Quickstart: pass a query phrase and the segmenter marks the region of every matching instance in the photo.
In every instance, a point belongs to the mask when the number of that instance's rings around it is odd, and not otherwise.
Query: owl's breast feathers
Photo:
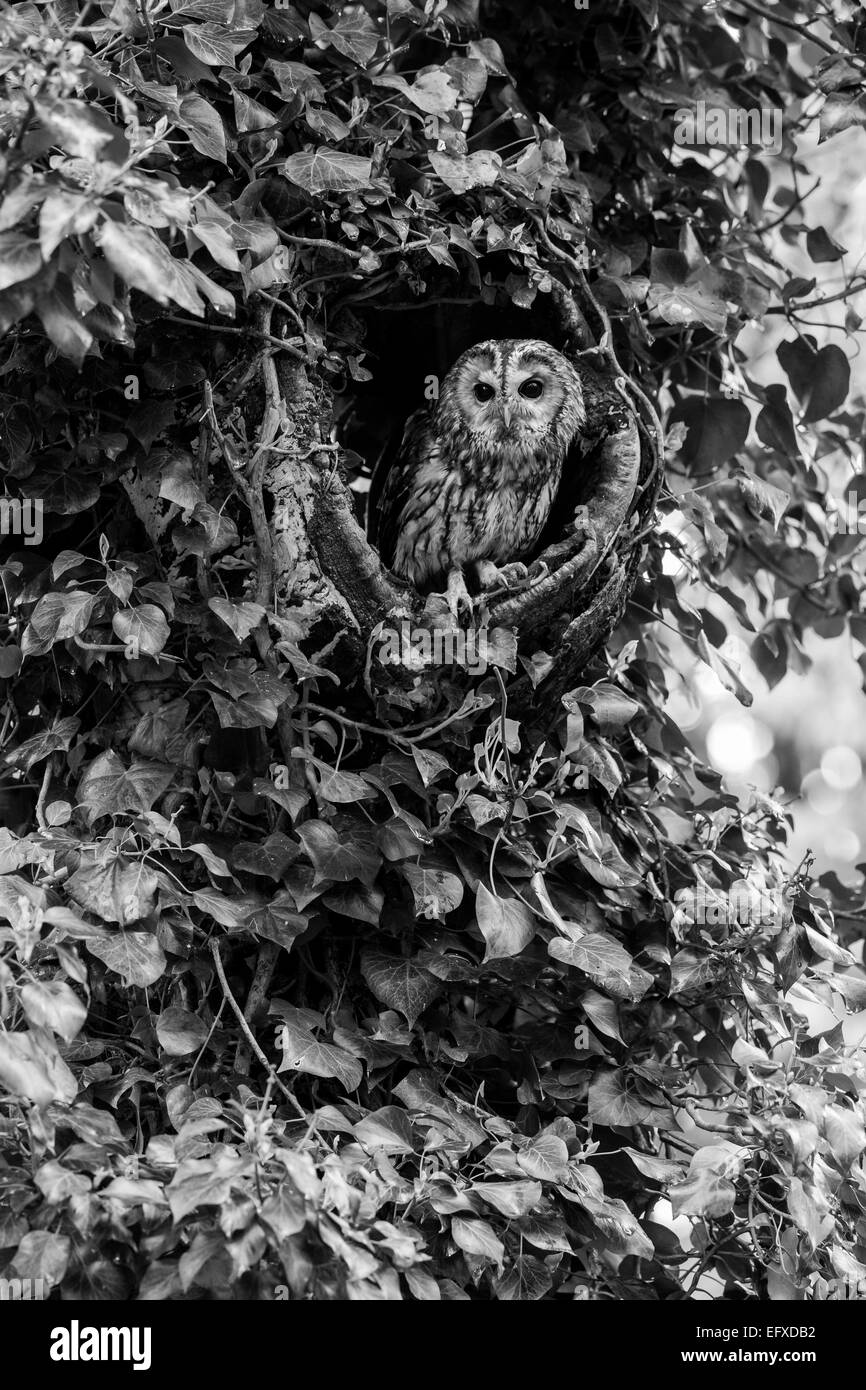
[[[377,541],[383,561],[395,572],[419,587],[445,576],[452,567],[485,558],[501,564],[518,558],[529,550],[544,526],[558,488],[568,441],[547,434],[522,439],[517,431],[498,443],[472,436],[471,431],[449,437],[442,432],[435,407],[414,412],[407,423],[399,455],[389,471],[381,494]]]

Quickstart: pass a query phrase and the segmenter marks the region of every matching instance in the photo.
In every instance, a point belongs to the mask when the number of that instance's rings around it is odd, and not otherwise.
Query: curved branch
[[[585,524],[578,523],[572,535],[546,549],[539,558],[549,566],[560,561],[559,568],[523,593],[502,601],[491,609],[490,620],[494,626],[516,626],[518,630],[537,625],[553,616],[564,606],[568,596],[585,587],[615,543],[633,504],[641,463],[640,437],[634,415],[629,415],[621,426],[604,440],[599,451],[599,477],[586,507],[587,515]]]
[[[554,717],[561,712],[561,697],[576,684],[589,659],[607,639],[618,621],[627,601],[631,585],[631,567],[617,559],[613,564],[612,571],[604,586],[584,611],[572,620],[559,642],[556,666],[551,674],[534,691],[527,678],[522,678],[515,686],[511,697],[516,711],[537,717],[547,715]]]
[[[309,532],[322,571],[327,574],[346,601],[365,636],[391,611],[407,603],[414,608],[419,601],[409,586],[400,586],[383,565],[376,550],[371,546],[355,516],[350,492],[334,468],[316,491]]]
[[[584,351],[593,347],[593,338],[587,321],[574,296],[561,281],[554,279],[551,288],[551,300],[553,304],[557,323],[569,344],[579,351]]]

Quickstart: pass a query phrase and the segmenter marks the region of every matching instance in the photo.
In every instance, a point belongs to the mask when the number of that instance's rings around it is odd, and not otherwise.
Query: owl
[[[471,605],[464,572],[471,568],[480,587],[489,589],[510,575],[499,566],[511,566],[529,553],[544,527],[557,492],[567,454],[586,420],[581,382],[573,365],[548,343],[531,338],[482,341],[464,352],[445,375],[436,404],[415,412],[407,422],[400,450],[382,485],[378,508],[371,508],[370,534],[386,566],[421,590],[444,588],[454,616]]]

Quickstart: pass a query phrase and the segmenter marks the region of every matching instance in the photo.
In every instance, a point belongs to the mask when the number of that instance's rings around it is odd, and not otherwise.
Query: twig
[[[47,759],[43,776],[35,808],[35,816],[38,827],[42,830],[47,830],[48,826],[44,818],[44,807],[54,767],[54,756],[50,755]]]
[[[255,971],[244,1011],[244,1016],[251,1028],[258,1015],[260,1009],[266,998],[279,954],[279,946],[270,940],[261,940],[259,944]],[[236,1053],[235,1066],[236,1072],[245,1075],[249,1073],[250,1049],[243,1041],[239,1041]]]
[[[210,945],[216,971],[224,995],[236,1017],[253,1051],[273,1082],[289,1101],[298,1116],[306,1121],[308,1117],[294,1096],[283,1083],[256,1040],[249,1025],[232,993],[227,980],[217,940],[212,938]]]
[[[791,20],[775,12],[766,10],[748,0],[736,0],[740,7],[760,18],[787,28],[799,34],[808,41],[813,43],[827,53],[834,56],[838,56],[838,50],[821,38],[815,36],[805,24]]]
[[[259,331],[251,327],[239,327],[201,322],[191,318],[187,319],[178,315],[164,314],[161,319],[200,331],[242,335],[246,338],[252,337],[267,343],[276,349],[285,352],[300,361],[306,363],[308,359],[307,354],[294,346],[291,340],[284,340]]]
[[[767,309],[767,314],[784,314],[791,318],[797,317],[801,312],[846,299],[850,296],[862,292],[866,287],[866,277],[862,277],[859,285],[852,280],[845,289],[835,294],[802,303],[795,302],[780,306],[773,306]]]
[[[190,1071],[188,1079],[189,1086],[192,1087],[196,1070],[215,1030],[218,1025],[227,1001],[226,997],[224,996],[214,1017],[208,1033],[197,1054]]]

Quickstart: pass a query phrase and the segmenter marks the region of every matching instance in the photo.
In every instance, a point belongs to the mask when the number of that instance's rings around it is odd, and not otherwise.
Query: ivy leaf
[[[497,1265],[500,1269],[504,1267],[505,1247],[495,1234],[493,1228],[485,1221],[456,1216],[452,1219],[451,1235],[455,1243],[465,1254],[483,1259]]]
[[[496,76],[505,78],[513,84],[514,78],[507,67],[500,44],[493,38],[484,37],[476,40],[471,40],[467,46],[467,57],[480,61],[488,71]]]
[[[310,1032],[286,1020],[281,1025],[278,1037],[283,1053],[282,1060],[277,1068],[277,1072],[296,1071],[319,1077],[336,1079],[347,1092],[356,1091],[363,1079],[363,1068],[360,1062],[349,1053],[331,1045],[318,1042]]]
[[[516,629],[511,628],[495,627],[487,632],[486,641],[484,649],[484,657],[489,665],[502,668],[515,675],[517,668],[517,656],[518,646]]]
[[[111,268],[126,283],[147,294],[159,304],[166,305],[170,302],[173,277],[172,257],[151,228],[117,222],[107,218],[96,233],[95,238]]]
[[[184,282],[193,297],[201,295],[221,314],[229,318],[235,317],[236,306],[234,296],[227,290],[220,286],[191,261],[172,260],[175,286],[179,281]],[[216,513],[214,529],[218,536],[221,530],[232,534],[233,525],[228,519]],[[183,302],[180,295],[173,291],[173,296],[179,303]],[[201,312],[196,308],[192,312]]]
[[[494,1287],[497,1301],[539,1301],[549,1293],[553,1285],[553,1279],[545,1264],[537,1258],[524,1254],[519,1254],[513,1263],[495,1283]]]
[[[280,806],[288,813],[290,819],[294,821],[309,801],[309,793],[296,788],[278,788],[267,778],[254,778],[252,786],[253,791]]]
[[[354,1125],[353,1132],[356,1139],[371,1154],[380,1149],[389,1154],[403,1154],[415,1152],[415,1144],[410,1123],[406,1111],[398,1106],[386,1106],[369,1114]]]
[[[19,923],[22,919],[22,897],[38,911],[45,909],[46,891],[17,874],[10,873],[0,876],[0,915],[11,923]]]
[[[811,260],[815,263],[834,262],[843,258],[847,251],[829,235],[823,225],[807,231],[806,242],[806,249]]]
[[[765,393],[765,403],[756,419],[756,434],[762,443],[783,453],[798,457],[801,452],[800,445],[787,399],[786,389],[782,384],[776,383],[767,387]]]
[[[166,970],[166,958],[156,938],[152,933],[139,931],[125,931],[108,939],[88,940],[87,949],[110,969],[121,976],[127,986],[143,988],[155,983]]]
[[[298,845],[288,837],[279,832],[274,832],[260,843],[254,841],[237,843],[231,848],[230,861],[233,869],[276,880],[280,879],[300,853]]]
[[[685,1182],[669,1187],[669,1196],[675,1216],[694,1215],[716,1218],[728,1215],[733,1208],[736,1198],[735,1178],[742,1172],[744,1158],[748,1156],[748,1151],[726,1141],[699,1149],[691,1158],[689,1170]]]
[[[0,232],[0,291],[5,289],[37,274],[43,266],[43,258],[37,241],[16,231]]]
[[[361,971],[375,997],[389,1008],[395,1009],[404,1016],[413,1028],[418,1018],[441,991],[441,983],[425,970],[414,964],[410,958],[398,958],[376,950],[365,950],[361,957]]]
[[[281,96],[287,100],[299,94],[312,102],[320,102],[325,100],[325,90],[318,75],[314,69],[302,63],[292,61],[286,62],[268,59],[266,64],[271,70],[278,84]]]
[[[581,999],[581,1005],[586,1016],[599,1032],[624,1044],[619,1025],[618,1009],[616,1003],[592,990],[588,990]]]
[[[399,91],[414,105],[427,114],[437,116],[445,116],[456,108],[460,95],[459,90],[447,73],[440,68],[419,74],[414,83],[410,83],[403,77],[393,74],[377,74],[372,80],[374,85],[390,88]],[[496,157],[501,168],[501,159]]]
[[[22,660],[21,648],[14,643],[10,643],[0,648],[0,679],[5,680],[9,679],[17,673],[21,666]]]
[[[175,768],[155,762],[135,761],[128,769],[114,750],[107,750],[96,758],[85,771],[78,785],[77,798],[86,811],[91,823],[101,816],[132,812],[148,812],[174,779]]]
[[[635,1079],[623,1069],[603,1068],[594,1075],[589,1087],[589,1116],[596,1123],[608,1126],[631,1126],[636,1125],[659,1126],[672,1122],[672,1114],[667,1104],[654,1104],[637,1091]]]
[[[105,922],[115,922],[123,926],[140,920],[151,913],[153,908],[158,882],[155,872],[147,866],[126,860],[120,856],[113,856],[110,860],[83,863],[71,876],[67,882],[68,891],[73,901],[85,910],[98,914]],[[69,932],[64,921],[61,925]]]
[[[358,921],[363,921],[375,926],[379,923],[385,899],[381,889],[364,885],[348,885],[332,889],[323,895],[322,902],[333,911]]]
[[[227,928],[237,930],[247,922],[248,909],[244,905],[229,898],[224,894],[214,889],[203,889],[195,891],[192,895],[193,904],[207,916]]]
[[[37,763],[43,761],[53,753],[68,751],[74,737],[80,726],[80,720],[74,716],[69,716],[58,721],[53,727],[37,734],[32,738],[20,744],[6,755],[8,762],[27,771]]]
[[[459,905],[463,897],[463,883],[456,875],[432,861],[423,860],[416,864],[401,863],[400,870],[412,889],[416,914],[421,918],[441,920]]]
[[[647,305],[650,310],[655,310],[664,321],[673,325],[700,323],[713,333],[720,335],[725,333],[728,316],[724,301],[711,294],[700,284],[681,285],[673,288],[650,284],[647,295]]]
[[[596,687],[580,687],[562,697],[562,702],[568,710],[572,701],[588,707],[592,712],[599,726],[617,729],[624,727],[640,710],[640,705],[609,682],[600,682]]]
[[[473,1183],[470,1191],[500,1214],[510,1219],[518,1219],[541,1206],[543,1187],[540,1181],[519,1181],[483,1182]]]
[[[569,1154],[568,1149],[564,1141],[554,1135],[542,1133],[534,1138],[526,1147],[517,1152],[517,1161],[519,1168],[530,1177],[542,1182],[561,1183],[567,1178]]]
[[[115,141],[126,143],[121,131],[114,125],[100,107],[79,100],[56,98],[37,98],[34,102],[35,114],[57,145],[71,155],[95,163],[105,156],[106,147]]]
[[[241,263],[228,226],[214,219],[198,218],[191,229],[193,234],[206,248],[216,263],[222,268],[231,272],[240,272]]]
[[[122,609],[112,616],[112,626],[115,633],[125,645],[133,650],[136,656],[147,656],[156,657],[161,653],[170,634],[169,626],[161,609],[152,604],[143,604],[133,609]]]
[[[38,295],[36,302],[36,311],[48,337],[61,354],[74,362],[79,369],[94,341],[94,335],[64,296],[55,289],[46,294]]]
[[[582,971],[586,974],[601,988],[609,991],[617,997],[636,1000],[645,993],[650,981],[636,992],[631,976],[633,961],[627,951],[612,938],[597,932],[589,932],[577,939],[568,940],[562,937],[555,937],[548,944],[548,952],[552,958]]]
[[[48,195],[40,208],[39,235],[41,252],[47,261],[62,241],[72,235],[79,235],[89,230],[99,215],[98,205],[92,198],[63,189],[54,189]]]
[[[227,700],[217,692],[208,692],[218,714],[220,726],[224,728],[271,728],[275,725],[278,715],[278,707],[270,697],[265,695],[251,695],[237,701]]]
[[[226,24],[231,21],[235,6],[232,0],[169,0],[171,12],[171,22],[167,16],[163,16],[163,22],[167,23],[192,18],[219,22]]]
[[[165,1189],[175,1222],[181,1222],[184,1217],[203,1206],[221,1207],[228,1197],[234,1184],[240,1183],[251,1167],[251,1157],[246,1155],[236,1155],[224,1148],[219,1154],[203,1159],[184,1159],[179,1165],[171,1181]]]
[[[292,948],[294,941],[306,931],[310,924],[307,916],[295,910],[295,901],[291,894],[283,892],[261,906],[253,909],[246,918],[246,927],[256,935],[272,941],[288,953]]]
[[[329,42],[331,46],[350,60],[360,66],[365,67],[375,54],[382,36],[371,16],[361,6],[341,14],[335,26],[331,29],[324,28],[321,37]]]
[[[665,1159],[630,1148],[626,1147],[621,1150],[630,1160],[642,1175],[664,1186],[683,1177],[683,1163]]]
[[[73,590],[63,593],[50,593],[43,596],[36,605],[22,639],[22,651],[24,655],[40,655],[49,650],[55,642],[65,640],[84,631],[90,622],[96,597],[82,590]]]
[[[288,180],[313,196],[335,193],[360,191],[372,187],[372,164],[370,159],[337,151],[321,145],[313,151],[304,151],[289,156],[282,167],[283,174]]]
[[[87,1018],[87,1010],[84,1004],[67,983],[60,981],[43,982],[35,981],[23,985],[20,991],[20,1000],[28,1021],[35,1027],[48,1027],[58,1034],[68,1043],[79,1033]]]
[[[265,609],[257,603],[247,602],[233,603],[228,600],[218,597],[209,599],[208,606],[230,629],[239,642],[243,642],[265,617]]]
[[[318,791],[323,800],[336,804],[348,804],[362,800],[375,798],[376,793],[363,778],[354,773],[337,769],[317,758],[304,754],[302,749],[298,754],[317,769]]]
[[[719,651],[708,641],[705,633],[701,630],[696,640],[695,647],[700,657],[716,675],[724,688],[734,695],[746,708],[753,703],[753,695],[742,679],[736,665]]]
[[[49,1289],[61,1283],[65,1276],[74,1244],[67,1235],[43,1230],[32,1230],[25,1235],[18,1246],[9,1269],[20,1278],[33,1282],[40,1281]]]
[[[440,754],[413,745],[411,749],[412,756],[424,786],[428,787],[443,773],[450,769],[450,765],[447,759]]]
[[[670,995],[674,996],[690,994],[715,981],[719,972],[719,966],[707,950],[698,951],[687,947],[675,955],[671,963]]]
[[[89,923],[68,908],[57,906],[47,909],[43,914],[43,922],[53,927],[46,940],[52,944],[56,942],[61,943],[68,939],[86,939],[92,936],[106,936],[110,934],[105,926]]]
[[[835,964],[846,967],[856,965],[856,959],[849,951],[830,938],[808,926],[804,924],[804,934],[812,949],[821,959],[829,960]]]
[[[866,1130],[861,1120],[853,1111],[836,1104],[830,1104],[825,1107],[823,1117],[823,1129],[830,1147],[830,1151],[843,1170],[847,1170],[859,1157],[866,1148]]]
[[[338,142],[346,138],[350,132],[350,127],[334,113],[325,109],[312,106],[308,103],[305,110],[305,120],[314,134],[332,142]],[[366,252],[372,259],[376,259],[374,253]]]
[[[256,38],[256,32],[252,30],[238,30],[217,22],[185,25],[182,31],[184,41],[192,54],[202,62],[210,66],[222,66],[235,67],[235,57]]]
[[[289,1182],[283,1182],[261,1206],[260,1217],[281,1241],[285,1240],[303,1230],[306,1223],[306,1212],[305,1203]],[[317,1113],[317,1121],[321,1112]]]
[[[782,342],[777,349],[777,356],[791,383],[793,390],[803,405],[803,420],[810,423],[831,416],[846,400],[850,383],[850,366],[846,354],[835,344],[828,345],[816,351],[808,337],[802,337],[789,342]]]
[[[297,832],[315,869],[315,883],[330,880],[345,882],[355,878],[368,885],[372,885],[381,863],[381,857],[364,843],[340,836],[332,825],[319,820],[310,820],[301,825]]]
[[[155,1030],[160,1046],[170,1056],[186,1056],[199,1050],[207,1039],[209,1030],[204,1021],[195,1014],[184,1008],[177,1006],[172,1006],[162,1011],[155,1021]]]
[[[38,1033],[5,1031],[0,1034],[0,1081],[8,1094],[23,1097],[36,1106],[43,1108],[55,1101],[68,1104],[74,1100],[78,1092],[78,1085],[73,1074],[60,1056],[50,1035],[42,1031]],[[32,1232],[21,1242],[37,1239],[47,1233]]]
[[[774,488],[773,484],[750,474],[741,474],[733,479],[735,487],[753,516],[765,518],[773,524],[773,530],[778,532],[778,525],[791,503],[791,492],[785,492],[783,488]]]
[[[854,126],[866,126],[866,100],[858,91],[839,91],[828,96],[820,113],[820,143],[839,133]]]
[[[517,956],[535,936],[535,921],[531,911],[519,898],[502,898],[490,892],[483,883],[479,882],[476,894],[476,915],[479,928],[486,942],[485,962],[493,959]]]
[[[726,399],[720,396],[712,396],[707,399],[693,397],[681,402],[671,414],[670,423],[682,422],[689,430],[681,452],[685,464],[696,472],[703,474],[718,468],[744,447],[748,433],[750,420],[749,408],[742,401]]]
[[[189,92],[182,98],[176,121],[178,125],[187,135],[194,148],[205,156],[223,164],[227,164],[227,151],[223,123],[216,109],[207,101],[197,93]]]
[[[456,194],[463,194],[475,187],[491,187],[497,182],[502,165],[501,157],[491,151],[477,151],[467,155],[454,155],[432,151],[428,157],[431,165],[438,176]]]

